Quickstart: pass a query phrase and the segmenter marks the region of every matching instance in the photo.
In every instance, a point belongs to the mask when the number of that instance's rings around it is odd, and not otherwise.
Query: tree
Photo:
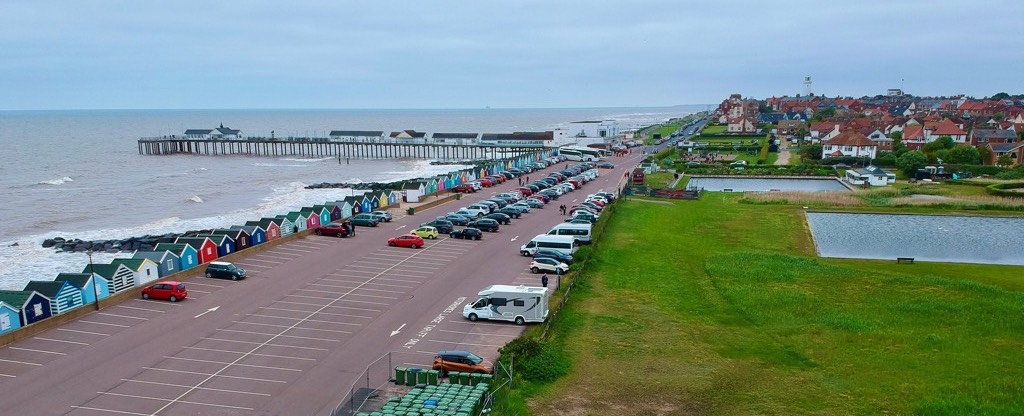
[[[1002,100],[1010,98],[1009,94],[1005,92],[1001,92],[996,94],[991,97],[992,100]]]
[[[1002,112],[998,112],[993,115],[993,119],[997,121],[1002,121],[1005,117],[1004,113]]]
[[[908,176],[913,176],[917,170],[927,165],[927,158],[923,152],[919,151],[908,151],[897,158],[896,166]]]
[[[903,131],[894,131],[890,133],[890,137],[893,141],[893,150],[897,155],[901,154],[906,151],[906,146],[902,142]]]
[[[762,113],[770,113],[774,112],[774,109],[769,105],[765,104],[761,104],[760,106],[759,104],[759,112]]]
[[[817,111],[814,115],[814,120],[819,121],[835,116],[836,110],[834,107],[827,107]]]
[[[943,149],[935,152],[934,156],[937,158],[942,159],[945,164],[969,164],[976,165],[981,162],[981,155],[976,147],[965,145],[959,145],[951,149]]]
[[[1011,156],[1008,154],[1003,154],[998,157],[998,161],[997,162],[998,166],[1005,167],[1007,167],[1011,165],[1013,161]]]
[[[822,160],[823,147],[820,143],[816,143],[808,146],[803,146],[800,152],[803,156],[805,160]]]
[[[949,136],[941,136],[934,141],[929,143],[925,144],[922,149],[925,153],[930,155],[940,150],[951,149],[956,146],[955,141]]]

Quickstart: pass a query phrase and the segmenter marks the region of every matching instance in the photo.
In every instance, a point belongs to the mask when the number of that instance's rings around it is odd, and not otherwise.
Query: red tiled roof
[[[861,146],[875,146],[875,143],[864,135],[858,132],[853,131],[849,131],[840,134],[824,143],[830,145]]]
[[[902,136],[904,140],[924,140],[923,126],[919,125],[908,125],[904,127],[903,136]]]
[[[925,129],[932,131],[931,135],[938,136],[945,136],[966,135],[966,132],[958,127],[951,121],[945,118],[944,120],[936,122],[930,122],[925,124]]]

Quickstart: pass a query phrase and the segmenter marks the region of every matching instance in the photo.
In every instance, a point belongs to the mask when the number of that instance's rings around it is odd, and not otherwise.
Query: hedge
[[[993,195],[1008,197],[1019,197],[1024,196],[1024,193],[1019,192],[1009,191],[1006,189],[1013,189],[1024,188],[1024,182],[1010,182],[1006,183],[1000,183],[992,184],[986,187],[986,192]]]

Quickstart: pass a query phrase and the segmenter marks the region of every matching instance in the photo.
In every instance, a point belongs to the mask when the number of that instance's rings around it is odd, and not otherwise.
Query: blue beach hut
[[[133,256],[134,259],[148,259],[157,264],[157,271],[160,278],[176,272],[180,270],[180,258],[172,252],[167,250],[163,250],[161,251],[138,251]]]
[[[250,236],[243,230],[237,227],[233,227],[229,229],[217,229],[210,233],[216,235],[225,235],[234,241],[234,251],[240,251],[251,246]],[[259,222],[255,221],[249,221],[245,224],[247,225],[251,222],[254,226]]]
[[[198,253],[195,248],[187,244],[161,243],[156,246],[154,251],[169,251],[175,254],[179,259],[179,271],[187,270],[195,267],[199,265],[199,258]]]
[[[360,212],[369,212],[373,210],[373,206],[372,202],[370,198],[367,194],[365,194],[356,197],[359,199]]]
[[[268,241],[268,235],[264,228],[258,225],[248,225],[244,226],[237,226],[232,228],[239,228],[250,236],[250,242],[252,246],[259,245]]]
[[[110,291],[109,282],[101,277],[99,277],[94,273],[60,273],[55,278],[54,282],[67,282],[79,290],[83,304],[91,304],[96,302],[97,298],[101,300],[110,296]]]
[[[83,300],[81,291],[68,282],[64,281],[30,281],[24,288],[25,291],[33,291],[37,292],[49,300],[54,315],[61,314],[83,305]]]
[[[1,295],[0,298],[0,335],[17,329],[21,327],[20,305],[17,307],[7,303]]]
[[[53,313],[49,299],[37,292],[29,291],[0,290],[0,300],[6,303],[17,310],[20,316],[20,326],[25,326],[50,317]]]
[[[205,237],[210,239],[217,247],[217,257],[222,257],[230,254],[236,252],[236,244],[233,238],[225,234],[221,233],[222,234],[203,234],[195,236],[199,238]]]

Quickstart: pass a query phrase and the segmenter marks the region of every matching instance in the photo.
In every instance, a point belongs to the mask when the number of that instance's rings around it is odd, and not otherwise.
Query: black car
[[[469,222],[469,218],[461,215],[453,214],[448,214],[444,216],[436,218],[439,220],[445,220],[451,222],[453,225],[464,226]]]
[[[573,256],[562,252],[557,250],[549,249],[538,249],[535,254],[533,258],[552,258],[560,262],[572,265],[573,260]]]
[[[447,234],[451,233],[454,228],[453,222],[447,220],[435,219],[435,220],[422,224],[422,226],[430,226],[435,227],[440,234]]]
[[[550,199],[553,200],[557,200],[559,197],[558,193],[552,190],[545,190],[539,193],[542,195],[546,196]]]
[[[449,234],[451,238],[468,239],[481,240],[483,234],[480,229],[467,227],[468,228],[458,229],[454,230]]]
[[[511,223],[511,217],[505,214],[501,213],[493,213],[484,216],[484,218],[492,219],[502,224],[506,225]]]
[[[503,214],[516,219],[520,218],[522,214],[521,210],[511,207],[506,207],[501,209],[496,212],[497,213]]]
[[[531,184],[536,187],[540,190],[546,189],[551,187],[551,183],[544,181],[536,181]]]
[[[476,228],[482,231],[495,232],[499,231],[499,224],[496,220],[488,218],[482,218],[470,222],[468,225],[469,227]]]
[[[506,199],[500,198],[495,197],[484,201],[487,202],[491,202],[498,205],[495,209],[505,208],[504,207],[509,203]]]
[[[208,278],[224,278],[234,280],[244,279],[246,276],[246,271],[229,262],[217,261],[211,261],[208,265],[204,275]]]
[[[530,184],[525,185],[523,186],[531,190],[532,193],[536,193],[540,191],[541,190],[538,186]]]

